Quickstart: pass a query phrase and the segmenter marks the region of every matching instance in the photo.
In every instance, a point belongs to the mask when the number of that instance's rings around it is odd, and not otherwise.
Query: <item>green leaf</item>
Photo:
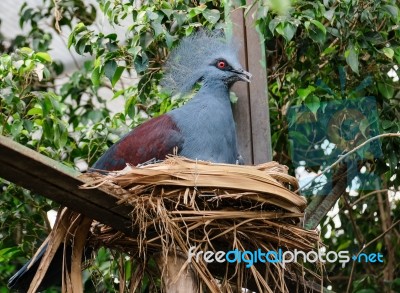
[[[358,74],[359,74],[359,69],[358,71],[359,65],[358,55],[353,45],[350,45],[348,49],[345,52],[345,56],[347,64],[348,64],[353,71],[354,72]]]
[[[290,139],[294,140],[297,143],[301,143],[308,144],[309,139],[307,137],[302,131],[290,131]]]
[[[170,17],[173,13],[173,10],[171,9],[161,9],[162,13],[163,12],[169,19]]]
[[[322,43],[325,41],[326,37],[326,29],[320,22],[313,20],[309,20],[311,21],[306,21],[305,20],[304,25],[308,32],[310,37],[313,41],[318,43]]]
[[[75,44],[76,40],[76,35],[82,32],[86,29],[86,27],[84,23],[80,22],[81,23],[78,23],[72,31],[68,38],[68,42],[67,44],[68,48],[71,48],[72,45]]]
[[[46,118],[42,120],[43,122],[42,126],[43,128],[43,133],[45,137],[49,139],[53,139],[53,122],[50,118]]]
[[[107,15],[109,8],[111,4],[111,1],[106,1],[105,5],[103,6],[105,7],[101,7],[105,15]]]
[[[43,112],[41,108],[39,107],[33,107],[35,108],[31,108],[27,113],[27,115],[42,115]]]
[[[275,18],[270,21],[268,26],[272,34],[274,35],[275,30],[277,26],[281,23],[281,20],[280,20],[276,18]]]
[[[326,35],[326,29],[324,25],[320,22],[316,20],[312,19],[309,21],[312,23],[323,32],[324,35]]]
[[[164,9],[172,9],[173,8],[170,3],[166,2],[167,1],[162,1],[161,3],[161,7]]]
[[[324,14],[325,19],[326,17],[329,21],[333,21],[331,20],[333,19],[336,7],[334,8],[333,8],[329,10],[327,10]]]
[[[189,18],[193,18],[199,14],[202,13],[203,9],[202,9],[199,7],[192,7],[194,8],[190,8],[188,11]]]
[[[104,66],[104,73],[107,78],[112,82],[113,78],[114,75],[118,66],[115,60],[110,60],[106,62]]]
[[[43,70],[43,76],[45,80],[46,78],[46,80],[51,78],[51,73],[48,68],[44,67]]]
[[[382,250],[383,245],[382,241],[378,241],[376,245],[376,246],[375,250],[379,252]]]
[[[359,128],[363,136],[366,138],[368,137],[366,131],[368,128],[370,124],[369,120],[366,118],[365,118],[360,121],[360,123]]]
[[[105,38],[115,41],[117,38],[117,34],[115,33],[111,33],[107,35],[106,34]]]
[[[394,21],[397,21],[398,19],[399,12],[399,8],[395,6],[391,5],[383,5],[383,8],[390,14]]]
[[[238,96],[233,92],[230,92],[230,100],[232,104],[236,104],[238,100]]]
[[[24,54],[29,55],[34,52],[33,51],[31,48],[27,47],[22,47],[20,50],[20,52]]]
[[[387,99],[392,99],[394,95],[394,89],[392,85],[387,83],[378,83],[378,89],[381,94]]]
[[[75,38],[75,34],[73,33],[71,33],[68,38],[67,47],[69,48],[74,44],[76,40]]]
[[[9,262],[11,259],[12,261],[13,255],[14,255],[20,252],[20,249],[17,247],[9,247],[0,250],[0,262]]]
[[[186,13],[185,13],[181,11],[176,11],[173,13],[173,17],[176,21],[179,27],[183,25],[187,19],[187,17]]]
[[[114,74],[111,81],[112,86],[114,87],[115,85],[119,80],[125,68],[124,66],[118,66],[114,73]]]
[[[153,28],[154,32],[154,36],[157,37],[163,33],[164,33],[165,30],[162,24],[161,23],[161,19],[157,19],[157,20],[151,22],[151,27]]]
[[[128,49],[128,54],[129,52],[132,56],[133,54],[133,58],[134,56],[135,58],[142,49],[140,46],[134,46],[136,47],[132,47]]]
[[[77,34],[85,30],[86,28],[85,24],[81,22],[82,23],[78,23],[73,30],[73,33],[76,34]]]
[[[293,37],[297,29],[297,27],[287,22],[286,23],[282,22],[276,27],[276,31],[281,35],[288,41],[290,41]]]
[[[19,120],[15,120],[11,126],[11,134],[15,139],[20,134],[23,129],[23,121]]]
[[[320,101],[318,97],[314,95],[311,95],[306,98],[305,103],[306,105],[315,116],[317,112],[320,107]]]
[[[220,13],[217,9],[213,9],[209,10],[210,9],[205,9],[202,13],[205,19],[211,23],[213,24],[217,23],[220,18]]]
[[[76,43],[75,48],[76,52],[81,55],[84,55],[85,51],[86,52],[91,50],[86,50],[87,48],[87,44],[89,44],[90,43],[89,36],[90,38],[89,34],[84,34]]]
[[[323,51],[322,56],[329,55],[335,53],[337,50],[337,46],[332,46],[334,47],[328,47]]]
[[[169,49],[172,48],[173,42],[175,41],[175,37],[170,35],[168,32],[165,32],[165,38],[167,46]]]
[[[94,87],[99,87],[100,83],[101,70],[100,65],[99,67],[95,67],[92,72],[91,79],[92,82]]]
[[[394,50],[392,48],[386,47],[382,49],[383,53],[390,59],[392,60],[394,55]]]
[[[337,252],[339,252],[339,251],[347,249],[352,243],[352,241],[350,240],[349,240],[342,242],[336,249]]]
[[[309,94],[313,93],[315,91],[315,87],[311,86],[306,87],[308,88],[303,89],[299,89],[298,88],[297,93],[303,102],[306,98],[307,98]]]
[[[135,95],[131,95],[127,100],[125,104],[125,112],[130,118],[134,119],[135,115],[135,105],[137,101]]]
[[[334,36],[339,38],[341,35],[338,29],[336,28],[328,27],[327,30],[327,32]]]
[[[85,40],[82,38],[86,36],[84,36],[78,40],[78,42],[76,42],[76,36],[81,32],[85,30],[86,30],[86,26],[82,23],[78,23],[73,30],[69,36],[67,45],[69,49],[74,43],[75,45],[75,50],[80,54],[81,54],[83,53],[83,50],[85,48],[80,48],[78,47],[85,43]],[[81,45],[78,45],[79,42],[80,41],[81,41]],[[82,50],[82,53],[81,53],[78,52],[81,52]],[[85,35],[87,35],[86,33]]]
[[[393,121],[385,120],[383,120],[379,123],[381,124],[383,129],[386,131],[390,129],[393,125]]]
[[[68,133],[65,127],[61,124],[58,125],[58,126],[60,134],[59,141],[59,147],[62,148],[66,145],[68,138]]]
[[[43,62],[47,62],[50,63],[52,62],[52,58],[51,57],[48,53],[44,52],[39,52],[35,54],[36,58]]]
[[[113,98],[111,99],[115,99],[126,92],[124,91],[126,90],[122,89],[114,93]]]
[[[156,20],[159,16],[158,14],[152,11],[148,10],[147,12],[146,10],[147,17],[151,20]]]
[[[25,119],[24,119],[23,123],[24,131],[31,132],[33,131],[33,122],[31,120]]]
[[[147,69],[149,62],[147,55],[143,52],[142,51],[142,56],[138,55],[136,57],[134,61],[135,68],[138,73],[142,73],[143,72]]]

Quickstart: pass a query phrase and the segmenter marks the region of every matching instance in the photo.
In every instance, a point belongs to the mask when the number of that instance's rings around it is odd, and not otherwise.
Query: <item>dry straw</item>
[[[97,235],[97,241],[101,238],[105,245],[122,247],[129,254],[146,260],[153,252],[160,252],[165,255],[173,254],[177,251],[183,255],[187,255],[189,248],[194,245],[200,250],[229,250],[234,249],[255,251],[259,248],[265,251],[281,249],[300,249],[306,251],[314,249],[319,239],[317,233],[303,229],[298,225],[303,216],[307,200],[292,191],[298,189],[297,179],[287,174],[287,167],[275,162],[271,162],[256,166],[244,166],[220,164],[189,160],[181,157],[170,157],[163,162],[139,167],[129,167],[122,171],[98,178],[85,185],[87,188],[109,183],[117,184],[129,192],[121,196],[120,203],[129,204],[133,207],[132,216],[134,227],[140,232],[137,239],[112,237],[113,232],[107,228]],[[218,277],[223,280],[229,279],[231,283],[242,287],[249,283],[261,291],[284,292],[288,290],[284,274],[289,279],[294,277],[279,265],[272,265],[268,267],[264,264],[246,270],[241,264],[227,268],[225,264],[214,267],[201,262],[191,263],[203,286],[213,291],[218,290],[226,291],[220,284],[230,285],[226,282],[214,282],[215,272],[219,273]],[[290,266],[294,272],[301,267]]]

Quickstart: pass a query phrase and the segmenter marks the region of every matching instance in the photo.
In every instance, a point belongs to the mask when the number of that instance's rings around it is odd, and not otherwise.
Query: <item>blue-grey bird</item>
[[[184,105],[165,114],[150,120],[133,129],[105,152],[91,168],[110,171],[123,169],[127,163],[134,165],[140,164],[153,159],[161,160],[176,150],[177,154],[189,158],[221,163],[237,163],[240,158],[237,147],[236,131],[231,106],[229,89],[235,82],[240,80],[249,82],[252,75],[244,70],[238,60],[236,48],[219,33],[203,31],[183,39],[175,50],[171,53],[165,66],[165,72],[162,85],[173,94],[183,95],[191,91],[197,83],[201,85],[197,93]],[[28,263],[9,280],[9,287],[24,292],[28,289],[44,251],[32,263]],[[61,279],[61,263],[58,259],[54,259],[40,289]],[[59,278],[54,276],[57,270]]]

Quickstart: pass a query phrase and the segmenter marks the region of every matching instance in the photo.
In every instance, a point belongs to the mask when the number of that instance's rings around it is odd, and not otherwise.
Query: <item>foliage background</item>
[[[121,1],[99,0],[99,11],[92,5],[80,0],[64,1],[43,0],[42,7],[33,7],[25,3],[21,6],[19,25],[27,29],[27,33],[8,41],[0,35],[0,133],[52,158],[74,167],[93,164],[98,157],[123,134],[146,119],[162,114],[180,105],[183,101],[172,99],[157,86],[162,74],[161,67],[169,51],[181,37],[192,34],[198,27],[216,28],[223,27],[227,10],[241,6],[249,13],[251,6],[242,1],[223,2],[215,1],[139,1]],[[265,42],[267,60],[269,101],[274,159],[293,168],[289,150],[287,111],[290,106],[373,95],[377,99],[381,133],[399,131],[400,82],[387,74],[391,70],[399,74],[400,52],[400,15],[398,1],[347,0],[343,1],[325,0],[321,1],[255,1],[255,27],[261,34]],[[336,206],[335,212],[321,221],[321,234],[329,250],[349,250],[356,253],[366,244],[390,228],[400,218],[400,207],[393,191],[399,187],[399,138],[382,140],[383,157],[365,162],[383,181],[382,191],[365,197],[362,202],[352,203],[369,192],[361,192],[355,197],[346,192]],[[1,180],[0,215],[0,292],[8,292],[6,281],[35,251],[50,230],[45,211],[58,206],[47,199]],[[368,252],[382,252],[385,257],[385,264],[356,265],[350,283],[351,265],[343,269],[337,264],[326,265],[324,285],[330,284],[335,291],[343,292],[349,287],[349,292],[400,292],[400,253],[399,246],[400,233],[398,224],[368,247]],[[102,250],[85,275],[86,291],[118,291],[117,276],[117,263],[121,256]],[[52,30],[58,34],[68,27],[72,29],[66,46],[88,58],[59,85],[64,69],[63,64],[51,57]],[[94,24],[97,14],[105,15],[114,26],[128,23],[124,40],[113,33],[106,35],[96,29]],[[106,108],[102,88],[112,89],[114,98],[124,98],[124,108],[115,113]],[[130,76],[133,82],[128,85],[120,81],[122,75]],[[323,82],[330,91],[316,85],[318,80]],[[367,76],[371,76],[371,82],[363,83]],[[353,91],[362,83],[361,90]]]

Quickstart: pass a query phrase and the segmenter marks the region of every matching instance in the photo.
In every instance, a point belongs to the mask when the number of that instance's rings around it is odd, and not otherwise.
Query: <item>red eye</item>
[[[223,60],[219,61],[218,61],[217,66],[219,69],[223,69],[227,66],[226,65],[225,61],[221,61]]]

